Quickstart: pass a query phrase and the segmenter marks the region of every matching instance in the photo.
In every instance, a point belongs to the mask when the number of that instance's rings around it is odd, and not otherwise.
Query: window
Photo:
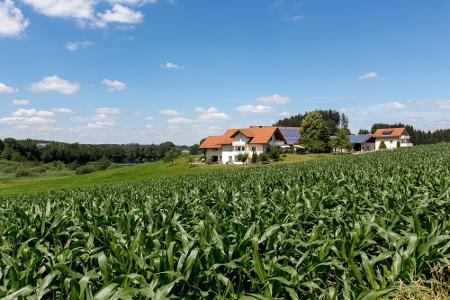
[[[390,140],[391,145],[393,142],[393,140]]]
[[[255,152],[256,152],[256,147],[252,147],[252,151]]]
[[[231,161],[229,162],[233,161],[233,157],[231,156],[230,155],[228,160]]]

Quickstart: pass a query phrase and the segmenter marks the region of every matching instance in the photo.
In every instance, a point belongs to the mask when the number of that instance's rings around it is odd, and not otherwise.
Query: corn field
[[[0,299],[6,299],[221,299],[375,299],[388,296],[398,289],[400,282],[406,285],[420,278],[431,279],[436,269],[450,274],[450,143],[355,156],[344,156],[295,164],[265,166],[214,172],[202,175],[170,178],[118,185],[17,196],[7,196],[0,199]]]

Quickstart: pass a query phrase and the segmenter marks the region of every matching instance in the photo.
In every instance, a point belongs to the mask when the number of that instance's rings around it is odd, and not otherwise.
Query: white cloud
[[[71,95],[76,93],[80,89],[80,85],[77,83],[72,83],[59,77],[55,75],[54,76],[44,77],[41,81],[31,84],[29,89],[33,92],[58,92],[65,95]]]
[[[358,77],[358,79],[362,80],[371,79],[377,78],[379,75],[375,72],[369,72],[365,74]]]
[[[59,113],[70,114],[74,112],[71,109],[62,107],[60,108],[56,108],[52,110],[55,112]]]
[[[170,62],[167,62],[160,66],[165,69],[181,70],[184,69],[184,66],[180,65]]]
[[[96,109],[96,114],[89,122],[86,126],[88,128],[92,129],[96,129],[108,127],[112,127],[116,125],[117,125],[116,117],[115,116],[121,113],[121,110],[117,108],[110,108],[106,107],[104,108],[100,108]]]
[[[197,107],[193,110],[196,112],[201,113],[214,113],[218,112],[218,109],[214,107],[211,107],[206,109],[203,107]]]
[[[156,4],[159,2],[156,0],[107,0],[112,4],[123,4],[128,5],[141,6],[147,4]]]
[[[20,9],[17,8],[12,0],[6,0],[0,3],[0,37],[14,37],[18,36],[23,33],[23,32],[30,24],[28,20],[23,15]]]
[[[199,118],[200,120],[207,121],[216,121],[229,120],[230,118],[227,114],[219,112],[211,112],[209,113],[205,113],[200,115]]]
[[[151,124],[147,124],[146,127],[147,128],[149,129],[153,127],[153,125]]]
[[[6,85],[6,84],[0,82],[0,93],[8,93],[8,94],[16,92],[17,90],[11,87]]]
[[[219,112],[218,108],[212,107],[206,108],[200,107],[196,107],[194,110],[200,114],[198,118],[201,121],[218,121],[229,120],[230,118],[227,114]]]
[[[175,110],[169,109],[165,109],[167,110],[162,110],[158,112],[162,115],[171,116],[180,115],[181,113]]]
[[[52,17],[74,18],[77,19],[92,19],[94,14],[95,6],[98,2],[95,0],[22,0],[23,2],[32,6],[34,10],[41,14]]]
[[[120,114],[121,112],[122,111],[118,108],[110,107],[105,107],[103,108],[97,108],[96,111],[97,114],[109,115],[114,114]]]
[[[124,6],[120,4],[114,4],[111,9],[106,10],[102,13],[97,14],[98,19],[95,24],[100,27],[104,27],[108,23],[136,24],[141,23],[144,17],[144,15],[140,12]]]
[[[149,116],[145,118],[147,121],[150,121],[154,119],[153,117]]]
[[[294,16],[289,17],[285,20],[290,21],[299,21],[303,19],[305,17],[300,15],[296,15]]]
[[[74,52],[78,50],[84,49],[92,46],[95,43],[88,41],[76,41],[72,42],[67,42],[65,48],[69,51]]]
[[[391,110],[400,110],[405,108],[407,107],[403,104],[399,102],[390,102],[392,103],[388,103],[383,106],[384,109]]]
[[[34,109],[23,109],[23,108],[11,113],[10,117],[6,117],[0,118],[0,124],[6,124],[11,125],[22,126],[40,124],[46,124],[53,123],[56,121],[52,118],[54,117],[54,113],[49,111],[42,110],[38,111]]]
[[[107,90],[111,92],[114,91],[122,90],[126,89],[126,84],[120,81],[116,80],[103,79],[102,84],[107,87]]]
[[[445,110],[450,110],[450,100],[436,100],[435,99],[434,104],[438,109]]]
[[[292,114],[288,112],[285,111],[280,113],[277,115],[281,118],[287,118],[291,116]]]
[[[13,100],[13,105],[16,106],[26,106],[30,104],[30,101],[25,99],[17,99]]]
[[[87,128],[98,129],[98,128],[111,127],[117,125],[117,122],[113,121],[105,120],[99,120],[92,123],[90,123],[86,125]]]
[[[236,108],[237,111],[244,114],[266,114],[274,112],[270,106],[258,105],[241,105]]]
[[[167,121],[170,124],[174,125],[185,124],[189,124],[193,123],[193,121],[192,119],[177,117],[176,118],[172,118]]]
[[[265,96],[257,97],[256,101],[266,103],[281,104],[285,104],[289,102],[291,100],[287,97],[281,96],[277,94],[275,94],[271,96]]]

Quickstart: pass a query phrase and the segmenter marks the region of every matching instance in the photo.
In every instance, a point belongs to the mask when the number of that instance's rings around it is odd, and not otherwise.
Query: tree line
[[[115,163],[136,163],[161,160],[166,158],[169,152],[171,157],[178,156],[182,150],[188,150],[192,154],[199,154],[198,144],[189,147],[185,146],[178,146],[171,142],[165,142],[160,144],[142,145],[136,143],[121,145],[109,144],[97,145],[72,143],[50,142],[27,139],[28,140],[17,140],[10,137],[0,141],[0,159],[18,161],[34,161],[47,163],[49,162],[60,161],[67,164],[72,163],[84,164],[102,160],[108,160]]]
[[[335,110],[315,110],[322,118],[325,122],[328,129],[328,134],[332,136],[336,134],[339,129],[343,127],[348,129],[348,119],[346,115]],[[288,117],[278,121],[273,126],[296,127],[300,127],[304,118],[310,113],[306,112],[303,114],[299,114]]]

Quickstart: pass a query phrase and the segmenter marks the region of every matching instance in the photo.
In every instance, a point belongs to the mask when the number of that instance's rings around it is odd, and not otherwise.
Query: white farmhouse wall
[[[397,141],[398,141],[401,139],[397,137],[387,137],[379,138],[377,137],[375,142],[375,146],[376,150],[379,150],[379,147],[381,143],[381,141],[384,141],[387,149],[389,150],[396,149],[397,147]]]

